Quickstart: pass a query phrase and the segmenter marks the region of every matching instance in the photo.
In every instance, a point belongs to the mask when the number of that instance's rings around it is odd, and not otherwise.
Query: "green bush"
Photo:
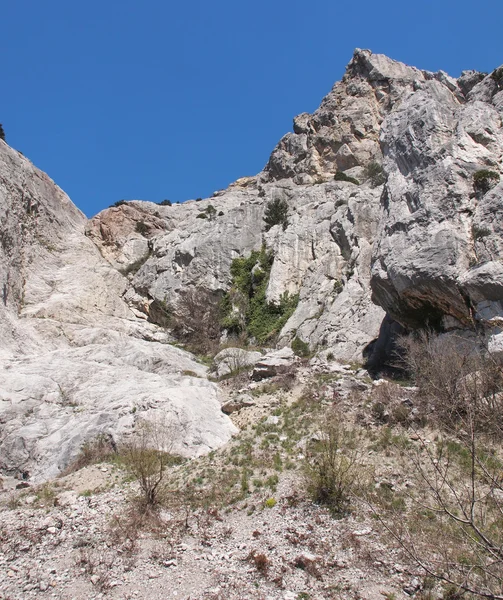
[[[288,216],[288,204],[284,199],[276,198],[269,202],[265,210],[264,219],[266,226],[266,231],[269,231],[274,225],[282,225],[283,230],[286,230],[288,223],[287,214]]]
[[[165,199],[158,203],[157,204],[161,206],[172,206],[172,202],[168,199]]]
[[[307,357],[310,355],[310,351],[309,344],[305,342],[296,336],[291,343],[291,347],[296,356],[303,357]]]
[[[478,171],[474,173],[473,178],[473,183],[475,190],[484,194],[487,192],[498,183],[500,179],[500,175],[493,171],[484,169]]]
[[[128,203],[124,200],[120,200],[111,205],[110,206],[109,208],[122,206],[123,205],[127,204]]]
[[[203,219],[207,219],[208,217],[208,215],[204,212],[199,213],[196,217],[196,218]]]
[[[341,171],[337,171],[334,176],[334,180],[336,181],[340,181],[352,183],[352,184],[359,185],[360,183],[358,180],[345,174],[345,173]]]
[[[5,134],[4,129],[2,124],[0,124],[0,139],[4,141],[5,141]]]
[[[386,179],[384,171],[382,165],[376,161],[373,161],[367,165],[364,171],[364,175],[366,179],[370,181],[372,187],[377,187],[384,184]]]
[[[269,303],[265,298],[274,256],[263,247],[260,251],[253,251],[249,257],[237,258],[232,261],[231,268],[232,284],[230,289],[223,299],[221,304],[222,316],[221,325],[231,333],[238,335],[242,334],[253,338],[260,343],[272,340],[276,336],[293,313],[298,303],[298,295],[291,296],[287,293],[283,294],[278,303]]]
[[[214,220],[217,214],[217,212],[213,205],[210,204],[206,207],[205,212],[208,217],[210,221]]]
[[[142,234],[140,235],[144,235],[148,233],[150,229],[146,223],[142,221],[138,221],[135,226],[135,230],[136,232]]]
[[[473,226],[472,224],[472,234],[474,241],[480,240],[488,236],[491,232],[489,228],[479,226],[474,224]]]
[[[500,88],[503,84],[503,67],[500,67],[496,69],[491,73],[491,77],[497,84]]]

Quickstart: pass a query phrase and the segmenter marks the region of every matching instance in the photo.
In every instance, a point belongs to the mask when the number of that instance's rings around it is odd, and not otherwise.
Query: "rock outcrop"
[[[278,347],[288,346],[295,336],[323,355],[346,360],[361,360],[363,352],[375,368],[388,351],[390,338],[402,331],[424,327],[484,334],[490,351],[503,354],[503,184],[500,180],[503,151],[503,67],[488,75],[468,70],[458,79],[413,68],[366,50],[356,50],[345,74],[313,113],[296,116],[292,132],[281,139],[261,174],[243,178],[207,199],[167,207],[141,201],[124,202],[87,221],[57,186],[17,152],[0,142],[0,273],[3,301],[0,305],[0,415],[3,425],[0,437],[1,468],[11,473],[29,471],[36,477],[52,476],[69,462],[83,441],[104,430],[119,436],[131,430],[137,420],[163,411],[188,431],[180,450],[191,456],[226,442],[234,428],[220,411],[219,388],[205,379],[205,368],[190,355],[169,345],[166,308],[179,306],[188,290],[202,290],[220,297],[230,289],[232,261],[264,246],[274,255],[266,293],[269,303],[277,303],[286,293],[299,298],[296,308],[278,335]],[[263,218],[272,201],[286,203],[288,220],[268,228]]]
[[[229,268],[233,258],[249,254],[264,244],[275,254],[266,297],[276,303],[284,293],[299,294],[299,305],[281,332],[279,345],[289,344],[294,335],[337,358],[359,360],[363,348],[377,337],[385,315],[407,329],[428,325],[442,329],[474,328],[474,319],[491,325],[493,337],[499,334],[497,319],[501,316],[501,233],[496,216],[501,212],[501,185],[485,193],[474,188],[474,174],[489,169],[499,177],[501,158],[501,112],[503,105],[499,69],[490,75],[465,71],[457,81],[444,72],[432,73],[413,68],[366,50],[356,50],[343,78],[335,86],[312,115],[304,113],[295,118],[293,131],[282,138],[260,175],[244,178],[209,199],[167,208],[137,201],[99,214],[89,225],[88,233],[115,266],[140,268],[130,277],[132,286],[124,298],[155,321],[158,302],[176,305],[183,290],[194,288],[224,293],[230,286]],[[263,221],[265,208],[272,199],[288,203],[288,227],[276,226],[267,231]],[[138,220],[148,225],[143,234],[137,232]]]
[[[192,456],[217,447],[229,439],[235,428],[221,410],[219,388],[205,379],[206,367],[196,362],[192,355],[167,344],[168,337],[165,331],[135,314],[122,297],[128,288],[128,280],[108,263],[85,233],[87,219],[55,184],[21,155],[0,141],[0,214],[1,230],[0,275],[3,296],[0,305],[0,332],[2,336],[0,370],[0,467],[4,473],[29,477],[31,482],[55,476],[74,459],[83,443],[104,432],[117,440],[131,431],[139,420],[151,419],[161,412],[164,420],[176,423],[184,434],[174,445],[183,455]]]

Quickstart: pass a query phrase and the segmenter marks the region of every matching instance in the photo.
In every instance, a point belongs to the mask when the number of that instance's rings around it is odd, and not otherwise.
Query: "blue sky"
[[[207,196],[241,176],[260,172],[277,141],[290,129],[294,114],[314,111],[336,80],[340,79],[355,47],[367,48],[415,66],[433,71],[442,69],[457,77],[463,69],[491,70],[503,62],[503,2],[497,0],[472,2],[447,0],[407,2],[361,0],[357,2],[279,0],[229,1],[95,0],[28,0],[3,3],[0,45],[2,59],[0,115],[8,142],[50,175],[89,217],[120,199],[179,200]]]

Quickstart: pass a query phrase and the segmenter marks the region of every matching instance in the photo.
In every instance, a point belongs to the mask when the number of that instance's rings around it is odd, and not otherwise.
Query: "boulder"
[[[248,351],[241,348],[226,348],[218,353],[213,359],[216,369],[216,374],[218,378],[234,372],[238,372],[243,369],[252,366],[262,357],[262,353],[257,351]]]
[[[252,374],[252,380],[257,381],[290,372],[295,363],[300,360],[289,347],[285,347],[279,350],[272,351],[265,355],[260,360],[256,362]]]

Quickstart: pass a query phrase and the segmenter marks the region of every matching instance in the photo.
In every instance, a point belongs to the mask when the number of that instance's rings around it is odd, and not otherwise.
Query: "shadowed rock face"
[[[56,185],[22,156],[0,141],[0,336],[0,416],[4,425],[0,433],[0,467],[12,473],[28,470],[40,479],[55,474],[72,459],[83,441],[103,431],[118,437],[134,428],[138,419],[166,413],[186,434],[178,449],[188,455],[204,452],[225,442],[235,429],[220,411],[219,388],[205,379],[205,370],[191,355],[170,346],[168,333],[154,323],[163,324],[165,303],[176,305],[186,290],[205,289],[220,294],[229,289],[231,260],[265,246],[275,254],[266,298],[275,303],[286,292],[299,295],[299,304],[279,336],[279,346],[288,345],[294,335],[338,359],[359,360],[365,347],[386,355],[388,340],[372,341],[406,329],[431,326],[446,330],[484,329],[490,350],[503,353],[503,183],[499,183],[503,145],[502,125],[503,87],[500,69],[489,75],[465,71],[457,81],[446,74],[421,71],[365,50],[357,50],[343,75],[313,114],[304,113],[294,119],[293,132],[282,137],[261,174],[243,178],[208,199],[168,207],[135,200],[106,210],[88,222]],[[282,199],[288,206],[288,226],[277,225],[266,231],[264,215],[269,202]],[[485,169],[497,173],[480,186],[474,185],[474,175]],[[368,168],[376,163],[384,168],[376,179]],[[341,180],[340,172],[360,182]]]
[[[483,191],[474,186],[474,174],[482,170],[491,170],[499,175],[503,149],[503,132],[501,126],[501,93],[490,74],[471,87],[466,85],[467,73],[454,88],[436,80],[425,81],[387,116],[381,128],[380,144],[388,177],[382,201],[379,231],[373,251],[371,283],[374,301],[379,304],[395,319],[407,326],[420,327],[428,324],[445,329],[473,326],[474,319],[485,323],[489,304],[494,314],[502,316],[503,282],[501,275],[501,229],[502,185],[498,184],[489,191]]]

